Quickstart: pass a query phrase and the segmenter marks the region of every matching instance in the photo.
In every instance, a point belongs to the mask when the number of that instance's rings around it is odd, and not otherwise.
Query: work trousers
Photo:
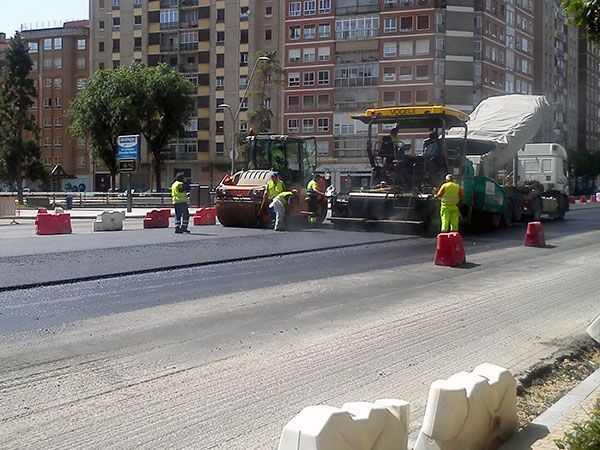
[[[440,212],[441,224],[441,232],[458,231],[459,225],[459,211],[458,206],[441,206]]]
[[[189,215],[188,205],[185,203],[178,203],[174,204],[175,212],[175,225],[176,229],[187,229],[189,222],[190,213]]]
[[[278,199],[274,199],[268,207],[271,208],[275,211],[275,221],[274,230],[282,230],[284,225],[285,211],[285,205]]]

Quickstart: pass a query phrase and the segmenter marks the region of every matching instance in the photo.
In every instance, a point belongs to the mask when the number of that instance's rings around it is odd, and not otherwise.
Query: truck
[[[316,167],[316,143],[314,137],[302,138],[270,133],[251,134],[245,139],[245,161],[243,169],[233,174],[226,174],[215,190],[215,202],[217,217],[220,223],[225,226],[252,227],[266,227],[270,222],[268,207],[269,201],[266,190],[272,171],[278,171],[288,190],[296,189],[300,195],[297,202],[291,202],[287,207],[286,221],[294,225],[305,225],[312,214],[316,219],[316,223],[322,223],[326,218],[328,200],[323,196],[318,197],[316,211],[309,211],[305,189]],[[325,192],[325,182],[319,181],[319,192]]]
[[[489,98],[481,102],[470,116],[458,110],[442,106],[421,106],[369,109],[353,118],[368,125],[367,152],[372,170],[372,187],[336,196],[332,202],[332,221],[337,227],[350,223],[366,225],[414,225],[432,234],[439,232],[439,202],[435,195],[446,174],[452,174],[465,191],[465,201],[460,205],[461,227],[480,228],[507,226],[516,221],[527,220],[539,220],[543,213],[558,219],[563,218],[569,207],[565,181],[566,153],[558,144],[546,144],[525,148],[526,144],[534,138],[550,105],[543,96],[510,95]],[[409,155],[405,152],[410,146],[400,142],[395,147],[394,154],[382,153],[383,145],[373,145],[374,129],[382,125],[392,126],[402,130],[415,130],[432,133],[427,148]],[[536,179],[531,172],[535,164],[525,158],[551,159],[551,170],[545,171]],[[518,155],[529,169],[519,167]],[[534,152],[547,152],[541,156]]]

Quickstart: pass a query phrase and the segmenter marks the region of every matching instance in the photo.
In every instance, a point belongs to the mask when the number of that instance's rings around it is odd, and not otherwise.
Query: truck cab
[[[542,185],[545,191],[555,190],[563,194],[568,194],[568,167],[567,152],[560,144],[552,143],[537,143],[535,144],[527,144],[518,153],[518,176],[520,181],[525,183],[530,182],[536,182]]]

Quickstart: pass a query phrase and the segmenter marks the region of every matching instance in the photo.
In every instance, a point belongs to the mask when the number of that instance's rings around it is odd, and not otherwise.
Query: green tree
[[[270,60],[259,63],[256,69],[253,84],[254,89],[251,93],[256,105],[255,109],[249,111],[247,115],[250,126],[258,132],[266,132],[271,130],[271,121],[273,114],[271,108],[266,105],[266,99],[277,95],[272,90],[282,84],[281,76],[284,72],[276,57],[276,50],[264,52],[258,51],[253,55],[254,61],[261,57],[267,56]]]
[[[35,117],[30,112],[37,94],[33,80],[28,78],[33,64],[28,52],[28,47],[21,34],[17,32],[11,42],[10,47],[7,53],[3,81],[0,87],[0,177],[9,183],[15,183],[17,190],[19,203],[23,205],[23,180],[28,179],[35,181],[40,180],[44,182],[48,181],[48,173],[41,160],[40,150],[36,140],[25,137],[29,135],[37,138],[38,132]]]
[[[578,26],[585,28],[589,39],[593,41],[600,42],[600,0],[565,0],[561,3],[568,15],[570,15],[573,23]]]

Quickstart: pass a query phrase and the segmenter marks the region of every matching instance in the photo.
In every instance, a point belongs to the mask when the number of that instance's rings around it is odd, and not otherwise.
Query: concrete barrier
[[[600,343],[600,316],[598,316],[590,325],[586,330],[589,336],[597,342]]]
[[[408,441],[409,405],[406,401],[391,399],[383,399],[372,403],[364,402],[348,403],[339,408],[323,405],[306,407],[284,427],[279,444],[278,450],[406,450]]]
[[[516,381],[509,371],[501,367],[486,363],[478,366],[471,372],[461,372],[451,376],[446,380],[438,380],[433,383],[430,389],[422,427],[417,438],[414,450],[490,450],[497,449],[515,433],[518,427],[518,421],[516,413]]]
[[[93,232],[110,231],[119,231],[123,229],[123,222],[125,219],[125,211],[120,211],[111,210],[109,211],[105,211],[99,214],[93,224]]]

